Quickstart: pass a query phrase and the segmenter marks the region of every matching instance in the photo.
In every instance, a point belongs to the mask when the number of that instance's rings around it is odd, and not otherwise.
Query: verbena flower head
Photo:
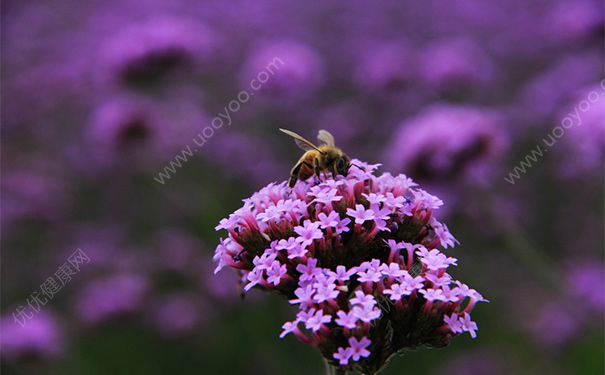
[[[206,66],[217,59],[219,45],[216,34],[209,28],[197,22],[184,19],[176,19],[169,17],[159,17],[148,21],[135,24],[123,29],[119,28],[115,34],[110,34],[106,43],[101,52],[100,60],[103,64],[101,71],[111,80],[115,80],[126,83],[139,83],[159,78],[174,68],[200,64]]]
[[[442,205],[441,200],[421,189],[405,175],[373,174],[378,165],[370,165],[354,159],[348,176],[300,181],[290,190],[285,182],[270,184],[246,199],[242,207],[220,222],[216,229],[228,231],[228,237],[220,240],[214,258],[217,263],[216,273],[226,266],[236,269],[240,273],[244,292],[254,288],[274,291],[286,297],[298,310],[296,317],[283,325],[282,337],[291,333],[303,342],[317,348],[332,365],[369,374],[378,371],[393,354],[420,346],[439,347],[447,345],[453,336],[466,332],[475,338],[477,327],[470,314],[476,303],[485,300],[478,292],[453,278],[447,272],[448,267],[455,265],[457,260],[444,254],[437,247],[450,248],[457,242],[444,224],[437,220],[433,213]]]
[[[495,69],[483,50],[471,40],[466,38],[440,40],[428,45],[420,54],[420,77],[430,87],[440,92],[452,94],[470,90],[476,90],[485,86],[495,78]]]
[[[281,40],[260,42],[252,51],[245,63],[241,75],[243,88],[250,86],[252,80],[256,80],[257,85],[260,81],[262,85],[259,91],[270,98],[279,98],[296,102],[307,97],[319,88],[324,80],[324,64],[320,56],[313,48],[295,40]],[[267,79],[263,76],[267,72]]]
[[[31,361],[35,359],[54,359],[61,356],[64,352],[65,347],[64,336],[61,331],[61,327],[54,315],[43,310],[34,315],[22,325],[14,319],[13,314],[7,314],[0,317],[0,326],[2,334],[0,336],[1,358],[12,362],[21,361]]]
[[[472,181],[473,184],[489,182],[495,168],[499,163],[508,145],[508,136],[502,129],[500,116],[493,111],[475,107],[457,106],[446,104],[436,104],[425,109],[416,116],[401,123],[391,146],[387,149],[386,156],[390,166],[395,170],[404,170],[414,177],[431,184],[452,186],[452,182],[465,182]]]

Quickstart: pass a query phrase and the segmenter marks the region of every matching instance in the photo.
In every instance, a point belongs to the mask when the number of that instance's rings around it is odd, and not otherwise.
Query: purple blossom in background
[[[395,42],[371,47],[363,50],[359,63],[354,74],[354,79],[362,91],[368,90],[379,93],[399,90],[409,85],[413,78],[416,72],[416,62],[409,46],[402,42],[396,43]]]
[[[295,40],[279,40],[263,42],[251,49],[241,74],[242,87],[251,87],[251,80],[257,80],[253,85],[262,85],[260,91],[271,97],[297,101],[303,99],[316,91],[320,87],[323,80],[323,62],[320,56],[313,48]]]
[[[605,156],[605,81],[601,81],[601,85],[585,87],[577,91],[572,100],[564,107],[564,111],[559,112],[560,124],[569,128],[561,139],[563,144],[559,151],[561,161],[558,166],[560,175],[570,178],[589,174],[602,167]],[[549,143],[558,141],[557,137],[546,137]]]
[[[479,89],[494,80],[494,68],[489,58],[481,48],[470,39],[455,39],[451,40],[440,40],[426,47],[421,53],[419,64],[421,68],[421,76],[428,86],[435,90],[450,93],[458,93],[462,90]]]
[[[194,334],[199,328],[201,324],[206,322],[212,318],[210,314],[211,310],[200,305],[198,297],[194,295],[180,294],[173,294],[159,298],[150,306],[149,311],[151,315],[150,319],[153,326],[161,335],[168,337],[176,337]]]
[[[598,83],[602,78],[602,63],[600,54],[590,51],[575,55],[564,57],[553,62],[537,74],[531,77],[520,91],[514,111],[520,112],[514,117],[518,117],[519,125],[524,125],[518,131],[525,135],[528,126],[543,126],[547,122],[546,129],[551,130],[554,126],[559,125],[562,119],[554,116],[559,114],[561,106],[569,106],[570,96],[577,94],[577,90]],[[577,104],[575,96],[572,106]],[[588,94],[583,92],[579,95]]]
[[[288,188],[286,182],[269,185],[245,200],[243,207],[221,222],[217,229],[226,229],[230,235],[216,248],[215,259],[219,264],[217,271],[226,266],[236,269],[246,282],[245,292],[254,287],[278,292],[299,308],[297,321],[284,324],[282,338],[290,332],[303,342],[318,348],[328,362],[343,369],[375,373],[395,353],[420,346],[441,347],[448,344],[452,336],[465,332],[475,338],[477,326],[471,319],[470,313],[477,302],[486,302],[480,294],[445,274],[446,268],[456,264],[456,260],[441,253],[436,247],[452,247],[455,241],[445,226],[423,208],[435,206],[435,197],[413,187],[414,183],[406,177],[387,174],[377,176],[372,173],[376,167],[353,159],[362,171],[320,183],[298,181],[293,189]],[[287,201],[297,201],[296,211],[274,216],[267,226],[266,214]],[[332,218],[352,217],[356,221],[347,223],[349,231],[333,231]],[[337,192],[342,199],[318,203],[316,198],[327,191]],[[289,256],[289,248],[297,243],[306,248],[305,254],[295,258]],[[384,211],[382,226],[377,221],[374,213]],[[300,322],[309,333],[305,333],[298,328]],[[231,242],[238,246],[226,246]]]
[[[413,118],[401,123],[394,139],[387,150],[388,165],[398,171],[403,171],[420,180],[433,184],[451,184],[453,179],[477,183],[486,182],[507,146],[509,140],[500,125],[501,119],[492,111],[485,109],[440,104],[428,108]]]
[[[568,342],[576,335],[580,327],[580,322],[573,314],[568,306],[556,303],[552,303],[543,306],[538,310],[536,315],[528,324],[529,331],[534,339],[542,346],[551,349],[559,347]]]
[[[78,317],[87,324],[101,324],[118,317],[125,315],[130,315],[139,312],[142,306],[144,296],[148,289],[148,281],[142,276],[131,274],[108,276],[107,278],[93,281],[80,291],[75,306]]]
[[[199,65],[204,66],[217,61],[219,45],[216,34],[198,21],[179,18],[160,17],[133,24],[110,35],[102,49],[100,59],[102,66],[101,72],[110,80],[126,83],[139,83],[155,79],[173,69],[190,65],[194,66]]]
[[[597,2],[588,0],[582,0],[572,1],[566,0],[558,3],[548,12],[546,26],[548,30],[548,36],[554,43],[579,43],[593,39],[598,39],[602,34],[604,24],[601,9]]]
[[[40,161],[23,165],[18,169],[14,167],[4,171],[0,185],[2,196],[2,205],[1,216],[2,228],[5,234],[7,229],[15,230],[18,223],[37,222],[52,222],[61,218],[64,214],[68,204],[66,186],[61,180],[57,166]]]
[[[596,313],[601,314],[605,312],[605,268],[602,262],[585,262],[587,263],[576,264],[572,265],[567,271],[566,285],[569,295],[582,300],[589,308],[593,309]]]
[[[62,353],[64,348],[63,336],[61,328],[55,318],[50,314],[44,311],[34,314],[32,318],[27,320],[23,326],[14,320],[12,314],[1,317],[0,324],[1,333],[0,338],[1,356],[5,359],[15,360],[31,358],[40,359],[50,359],[58,357]]]
[[[72,148],[67,152],[71,162],[83,174],[99,178],[99,172],[112,173],[119,167],[132,166],[146,171],[159,169],[166,161],[189,144],[193,144],[193,138],[199,131],[200,124],[208,122],[205,116],[191,101],[196,96],[183,92],[170,101],[159,102],[143,96],[130,94],[112,95],[97,105],[91,114],[83,134],[82,144]],[[194,159],[192,153],[190,159]]]

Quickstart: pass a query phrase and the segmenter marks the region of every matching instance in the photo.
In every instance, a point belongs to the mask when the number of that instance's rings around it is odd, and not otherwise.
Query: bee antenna
[[[354,166],[361,170],[365,172],[365,168],[354,163],[350,163],[351,166]]]

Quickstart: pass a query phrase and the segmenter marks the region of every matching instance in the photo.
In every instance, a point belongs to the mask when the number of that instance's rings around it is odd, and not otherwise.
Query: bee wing
[[[320,142],[320,145],[335,146],[335,141],[333,135],[329,132],[326,130],[323,129],[319,130],[318,135],[317,137]]]
[[[321,152],[315,145],[298,134],[288,130],[280,128],[279,130],[290,136],[294,138],[295,142],[301,149],[306,151],[311,150],[316,150]]]

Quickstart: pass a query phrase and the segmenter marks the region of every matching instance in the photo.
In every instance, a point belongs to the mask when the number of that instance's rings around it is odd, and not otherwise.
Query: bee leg
[[[296,182],[299,178],[300,171],[303,165],[307,166],[308,168],[313,169],[313,166],[308,163],[309,162],[303,161],[302,161],[293,167],[290,173],[290,177],[288,183],[289,188],[295,187],[294,186]]]
[[[299,173],[302,166],[304,162],[303,162],[296,164],[292,169],[290,173],[290,177],[288,182],[288,186],[291,188],[294,187],[295,184],[298,179]]]
[[[321,171],[319,167],[319,161],[316,159],[314,159],[314,165],[313,169],[315,173],[315,174],[320,182],[321,182]]]
[[[319,179],[320,175],[320,171],[319,164],[317,159],[314,159],[313,164],[313,169],[315,173],[315,174]]]

